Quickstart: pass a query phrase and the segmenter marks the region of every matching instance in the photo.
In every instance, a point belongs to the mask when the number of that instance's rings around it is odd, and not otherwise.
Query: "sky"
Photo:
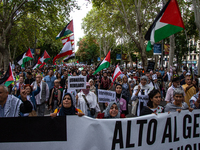
[[[80,10],[75,9],[74,11],[70,13],[70,18],[73,19],[74,30],[75,44],[75,51],[79,50],[78,49],[77,43],[79,40],[80,37],[81,39],[84,35],[84,32],[82,28],[81,30],[81,26],[82,20],[85,16],[86,18],[87,13],[92,9],[92,4],[87,2],[87,0],[77,0],[78,4],[78,6],[82,7],[80,9]]]

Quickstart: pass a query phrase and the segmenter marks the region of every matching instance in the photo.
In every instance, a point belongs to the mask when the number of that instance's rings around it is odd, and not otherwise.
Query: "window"
[[[184,56],[184,59],[186,59],[186,56]]]
[[[196,60],[196,55],[194,55],[194,60]]]
[[[192,60],[192,55],[190,55],[190,60]]]

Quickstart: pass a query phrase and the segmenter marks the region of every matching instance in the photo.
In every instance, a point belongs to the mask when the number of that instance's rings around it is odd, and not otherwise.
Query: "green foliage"
[[[85,36],[84,38],[80,39],[79,43],[78,41],[79,47],[79,48],[77,52],[76,51],[76,56],[80,62],[84,62],[88,64],[97,63],[97,59],[100,55],[99,50],[99,46],[95,38],[91,36]]]
[[[11,1],[7,0],[2,2],[0,6],[0,17],[6,14],[3,13],[7,13],[8,18],[4,17],[4,21],[1,17],[3,24],[0,28],[0,36],[4,35],[1,33],[9,24],[9,17],[12,21],[12,28],[7,35],[7,39],[6,43],[10,45],[12,55],[16,46],[17,48],[15,58],[20,54],[28,49],[28,47],[33,48],[41,48],[42,52],[46,50],[52,58],[61,50],[62,46],[62,42],[59,40],[55,40],[55,38],[60,31],[65,27],[70,20],[69,18],[69,14],[74,8],[79,9],[77,5],[76,1],[72,0],[68,1],[64,0],[31,0],[23,2],[22,0],[15,0]],[[12,10],[21,4],[23,6],[12,15]]]

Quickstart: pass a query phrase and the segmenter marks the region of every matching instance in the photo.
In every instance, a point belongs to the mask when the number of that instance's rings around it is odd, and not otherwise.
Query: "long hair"
[[[160,95],[160,91],[156,89],[153,89],[149,94],[149,100],[147,104],[147,107],[148,105],[151,109],[153,106],[153,102],[150,100],[153,99],[154,96],[159,93]]]

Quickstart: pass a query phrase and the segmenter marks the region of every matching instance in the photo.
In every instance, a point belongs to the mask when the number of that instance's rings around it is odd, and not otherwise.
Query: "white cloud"
[[[77,3],[78,1],[78,6],[82,7],[79,9],[81,10],[74,10],[74,11],[70,13],[70,18],[73,19],[74,28],[75,44],[75,51],[79,50],[78,49],[77,43],[79,40],[80,37],[81,39],[84,35],[84,32],[82,28],[81,30],[81,26],[82,20],[85,16],[86,18],[87,13],[92,9],[92,4],[87,2],[87,0],[78,0]]]

